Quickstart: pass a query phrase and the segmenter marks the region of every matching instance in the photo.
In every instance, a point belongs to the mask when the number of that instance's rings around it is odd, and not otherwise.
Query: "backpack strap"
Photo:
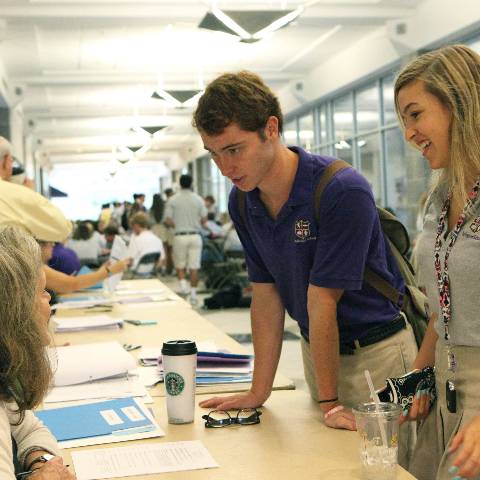
[[[340,159],[336,159],[327,166],[324,171],[316,187],[314,194],[314,209],[315,219],[318,226],[320,223],[320,204],[321,198],[326,187],[334,176],[339,172],[347,168],[353,168],[350,164],[345,161]]]
[[[372,287],[393,303],[397,305],[399,304],[402,297],[402,293],[395,288],[388,282],[382,277],[376,273],[367,266],[364,273],[364,280]]]
[[[246,196],[245,192],[237,188],[236,193],[237,201],[237,205],[239,212],[241,218],[244,225],[246,225]]]
[[[337,159],[332,162],[327,166],[318,183],[314,193],[314,209],[315,219],[318,227],[320,224],[320,210],[321,198],[326,187],[334,176],[339,172],[347,168],[353,168],[350,164],[343,160]],[[369,268],[366,266],[364,274],[364,279],[368,284],[393,303],[398,305],[402,297],[402,293],[396,289],[391,284]]]

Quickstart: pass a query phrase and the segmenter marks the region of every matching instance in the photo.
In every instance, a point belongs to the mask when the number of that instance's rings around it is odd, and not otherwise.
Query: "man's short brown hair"
[[[192,122],[194,127],[210,135],[217,135],[222,133],[226,127],[235,122],[243,130],[253,132],[257,131],[263,139],[263,130],[269,117],[274,116],[278,119],[278,127],[281,134],[283,126],[283,117],[278,99],[258,75],[248,71],[243,71],[236,73],[226,73],[212,81],[207,87],[205,92],[199,100]]]

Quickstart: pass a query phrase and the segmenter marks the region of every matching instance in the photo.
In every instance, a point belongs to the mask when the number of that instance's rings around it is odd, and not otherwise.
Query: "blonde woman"
[[[50,382],[51,372],[45,348],[49,342],[47,326],[50,315],[49,296],[45,289],[45,275],[42,269],[40,250],[34,239],[16,227],[0,227],[0,427],[0,479],[5,480],[14,480],[16,474],[23,472],[33,472],[27,477],[33,480],[71,480],[75,478],[64,465],[59,453],[57,444],[53,436],[33,414],[30,410],[41,402]]]
[[[396,80],[395,89],[396,108],[407,140],[422,152],[423,156],[439,177],[426,205],[423,233],[418,239],[417,250],[419,283],[426,288],[432,315],[426,335],[414,365],[418,368],[435,364],[436,370],[437,403],[428,413],[428,399],[424,395],[416,399],[408,415],[410,419],[425,419],[419,431],[419,438],[410,471],[421,480],[475,478],[480,472],[480,323],[479,308],[480,286],[479,280],[480,248],[480,56],[466,46],[455,45],[422,55],[406,66]]]

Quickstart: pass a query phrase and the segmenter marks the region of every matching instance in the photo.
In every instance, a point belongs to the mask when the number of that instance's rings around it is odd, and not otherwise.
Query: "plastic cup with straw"
[[[375,404],[375,409],[377,413],[380,414],[380,403],[379,398],[375,390],[369,370],[365,370],[364,372],[366,379],[370,392],[371,397]],[[382,443],[386,447],[388,447],[387,435],[386,434],[385,426],[380,416],[378,414],[378,419]]]

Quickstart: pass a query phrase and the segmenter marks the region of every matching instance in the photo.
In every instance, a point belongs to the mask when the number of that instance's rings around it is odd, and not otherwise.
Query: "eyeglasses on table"
[[[230,411],[220,410],[213,410],[201,417],[205,420],[205,428],[218,428],[236,424],[239,425],[252,425],[260,423],[260,417],[262,412],[254,408],[247,408],[245,409],[239,409],[235,415],[228,412]]]

